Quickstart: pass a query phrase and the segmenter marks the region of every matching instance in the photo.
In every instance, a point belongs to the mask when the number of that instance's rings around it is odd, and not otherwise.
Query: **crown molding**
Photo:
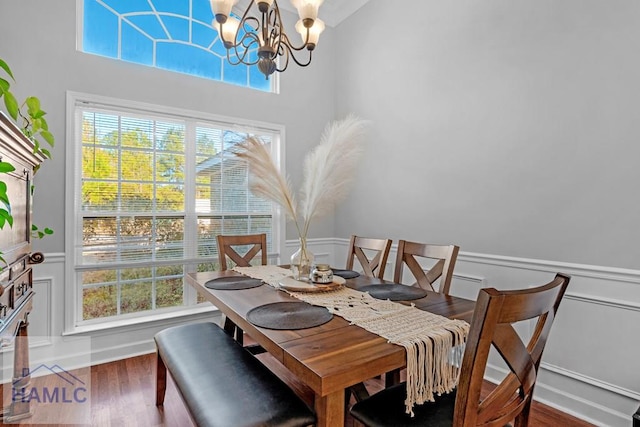
[[[327,26],[334,27],[341,23],[345,19],[354,13],[368,2],[370,0],[324,0],[323,4],[320,7],[319,14],[319,18],[323,20]],[[289,0],[280,0],[278,3],[279,7],[290,12],[298,13]]]

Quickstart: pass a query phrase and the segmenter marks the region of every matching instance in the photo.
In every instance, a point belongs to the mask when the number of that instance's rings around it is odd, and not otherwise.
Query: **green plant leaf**
[[[2,68],[11,78],[11,79],[15,81],[15,79],[10,68],[6,62],[1,59],[0,60],[0,68]]]
[[[43,148],[43,149],[40,150],[43,155],[47,158],[50,159],[52,158],[51,154],[49,150]]]
[[[38,230],[38,229],[37,225],[33,224],[32,223],[31,230],[34,231]]]
[[[1,181],[0,182],[0,201],[6,202],[4,203],[6,204],[10,203],[9,202],[7,194],[7,186],[5,182]]]
[[[37,97],[29,96],[25,101],[26,104],[28,108],[28,113],[31,117],[35,117],[36,114],[41,110],[40,105],[40,101]]]
[[[40,132],[42,136],[48,144],[52,147],[54,146],[55,139],[52,133],[47,130],[44,130]]]
[[[41,127],[41,124],[39,119],[33,119],[32,117],[31,125],[31,129],[33,134],[34,134],[40,131]]]
[[[14,120],[18,119],[19,106],[17,101],[15,97],[12,93],[8,91],[4,91],[4,101],[6,109],[9,114]]]
[[[0,173],[6,173],[10,172],[15,171],[15,167],[11,164],[7,162],[4,162],[0,161]],[[3,182],[5,190],[6,192],[6,183]]]
[[[8,264],[3,257],[1,251],[0,254],[0,260],[7,268],[8,266]]]
[[[45,234],[50,235],[54,234],[54,231],[51,229],[47,227],[46,226],[44,230]]]
[[[2,78],[0,78],[0,93],[2,93],[5,91],[9,90],[10,86],[10,83],[6,80]]]
[[[0,209],[0,228],[3,228],[5,224],[5,220],[12,228],[13,224],[13,218],[11,214],[7,211],[3,209]]]
[[[37,119],[39,119],[43,117],[46,113],[45,111],[41,110],[40,110],[36,112],[33,117]]]
[[[48,131],[48,124],[46,119],[42,116],[40,117],[39,117],[41,128]],[[43,115],[46,114],[45,112],[41,110],[43,113]]]

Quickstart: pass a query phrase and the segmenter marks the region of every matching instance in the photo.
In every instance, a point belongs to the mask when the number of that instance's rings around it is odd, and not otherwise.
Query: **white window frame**
[[[140,113],[166,115],[181,119],[208,122],[219,122],[246,130],[253,130],[257,133],[266,132],[274,135],[272,143],[272,156],[277,166],[284,172],[285,158],[285,126],[276,124],[223,116],[195,111],[83,93],[68,91],[66,98],[66,152],[65,243],[66,258],[65,263],[65,307],[64,334],[70,334],[142,323],[197,313],[215,308],[207,304],[187,306],[159,313],[153,312],[130,317],[100,320],[82,321],[82,290],[78,283],[78,272],[76,268],[82,249],[75,247],[76,238],[82,231],[82,222],[76,214],[80,209],[76,195],[80,188],[80,174],[76,174],[76,170],[81,167],[81,151],[77,145],[80,138],[78,132],[81,128],[77,120],[81,120],[77,111],[77,106],[84,103],[88,105]],[[268,257],[276,263],[280,263],[280,254],[285,253],[285,215],[277,205],[273,204],[272,252]],[[196,291],[191,286],[185,285],[186,298],[195,300]]]

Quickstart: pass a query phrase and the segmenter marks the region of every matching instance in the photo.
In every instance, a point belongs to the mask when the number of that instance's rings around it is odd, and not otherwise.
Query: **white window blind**
[[[77,210],[74,238],[74,255],[79,304],[78,323],[102,321],[120,316],[141,316],[158,310],[195,305],[198,301],[193,292],[189,293],[183,277],[188,272],[218,269],[216,235],[266,233],[269,248],[273,248],[274,212],[272,204],[252,195],[248,188],[248,170],[245,162],[235,156],[238,146],[248,135],[256,136],[272,148],[279,132],[229,123],[81,102],[75,105],[76,131],[75,205]]]

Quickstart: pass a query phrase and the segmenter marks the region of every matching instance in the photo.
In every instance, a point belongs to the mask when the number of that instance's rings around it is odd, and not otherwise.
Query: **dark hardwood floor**
[[[154,369],[155,355],[150,354],[94,366],[85,374],[91,376],[91,396],[90,415],[91,423],[85,425],[118,427],[129,426],[161,426],[184,427],[193,425],[177,391],[172,381],[168,381],[167,392],[164,407],[155,407]],[[544,405],[534,402],[529,426],[550,426],[577,427],[590,426],[590,424]],[[284,378],[301,397],[311,405],[314,396],[304,385],[300,383],[278,362],[267,354],[257,356],[280,376]],[[44,424],[50,420],[39,418],[38,403],[32,405],[35,410],[33,418],[21,421],[18,425],[49,426],[61,426],[69,424]],[[32,379],[37,388],[43,387],[52,375]],[[381,387],[380,380],[367,381],[367,386],[372,393]],[[353,420],[348,416],[344,424],[348,427],[353,427]],[[75,374],[81,372],[71,371]]]

